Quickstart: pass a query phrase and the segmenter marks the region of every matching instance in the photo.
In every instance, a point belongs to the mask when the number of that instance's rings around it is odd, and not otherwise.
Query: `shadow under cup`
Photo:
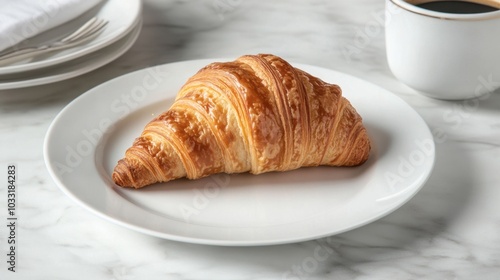
[[[500,10],[481,13],[446,13],[425,9],[402,0],[386,0],[386,47],[388,64],[394,75],[401,81],[412,88],[427,96],[440,99],[453,100],[460,100],[479,97],[491,92],[500,87]]]

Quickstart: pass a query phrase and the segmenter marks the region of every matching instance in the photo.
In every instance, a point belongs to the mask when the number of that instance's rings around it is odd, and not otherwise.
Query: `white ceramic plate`
[[[137,190],[120,188],[114,185],[110,176],[115,164],[149,120],[169,107],[182,84],[199,69],[214,60],[198,60],[163,65],[128,74],[105,83],[80,96],[59,113],[46,134],[44,149],[45,162],[51,175],[61,190],[83,207],[104,218],[140,232],[168,239],[193,243],[234,246],[267,245],[303,241],[341,233],[379,219],[405,203],[420,189],[430,175],[434,161],[434,143],[431,133],[422,118],[408,105],[390,92],[357,78],[327,69],[299,64],[295,65],[327,81],[341,85],[346,96],[362,116],[372,142],[373,150],[370,158],[363,166],[352,168],[317,167],[286,172],[257,175],[243,174],[231,175],[221,174],[194,181],[182,179]]]
[[[0,76],[0,90],[22,88],[46,84],[60,81],[72,78],[89,72],[105,65],[116,59],[126,52],[135,42],[141,30],[141,23],[140,21],[133,31],[125,37],[111,45],[104,48],[99,51],[59,65],[42,69],[31,71],[27,74],[21,73]]]
[[[95,39],[86,44],[69,49],[57,52],[41,59],[28,60],[19,62],[15,64],[3,66],[0,67],[0,75],[24,72],[51,66],[69,61],[83,56],[99,50],[116,42],[131,32],[141,18],[142,5],[140,0],[129,0],[125,1],[119,0],[105,0],[102,5],[97,6],[79,17],[69,22],[30,39],[23,43],[29,45],[40,45],[62,34],[67,34],[72,31],[75,30],[85,22],[94,16],[108,20],[108,24],[102,33],[98,35]]]

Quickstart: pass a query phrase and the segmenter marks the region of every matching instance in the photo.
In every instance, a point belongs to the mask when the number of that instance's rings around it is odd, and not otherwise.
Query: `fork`
[[[88,21],[75,31],[68,35],[54,42],[40,46],[17,49],[0,55],[0,64],[7,64],[24,59],[60,50],[62,50],[74,47],[89,41],[93,39],[104,29],[108,22],[105,20],[94,17]]]

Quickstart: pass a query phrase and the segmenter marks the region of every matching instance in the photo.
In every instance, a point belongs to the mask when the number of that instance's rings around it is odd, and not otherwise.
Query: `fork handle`
[[[42,51],[40,50],[45,50],[50,46],[46,45],[44,46],[36,47],[32,47],[15,50],[12,51],[7,53],[0,56],[0,62],[2,62],[5,60],[6,60],[17,57],[29,55],[35,52]]]
[[[71,48],[89,41],[95,38],[100,32],[97,32],[81,40],[79,40],[69,43],[47,45],[16,50],[10,53],[7,53],[1,56],[0,57],[0,66],[8,64],[22,60],[28,58],[37,56],[43,54],[66,49]]]

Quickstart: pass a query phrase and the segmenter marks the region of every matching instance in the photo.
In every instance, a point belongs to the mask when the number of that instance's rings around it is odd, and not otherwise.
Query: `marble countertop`
[[[143,27],[138,40],[128,52],[113,62],[87,74],[58,83],[0,92],[0,169],[6,182],[8,165],[15,164],[17,168],[17,196],[16,273],[8,271],[9,231],[7,216],[7,182],[0,183],[0,217],[3,224],[0,228],[0,279],[347,279],[500,279],[500,95],[496,92],[478,100],[458,101],[443,101],[427,98],[402,84],[391,74],[386,61],[384,37],[384,0],[328,1],[253,1],[231,0],[189,1],[144,0]],[[385,88],[403,99],[421,115],[435,135],[436,161],[432,176],[418,194],[396,211],[370,224],[338,235],[302,243],[257,247],[222,247],[190,244],[166,240],[142,234],[105,221],[77,205],[60,190],[49,175],[44,162],[42,151],[45,134],[54,117],[71,101],[88,90],[112,78],[150,66],[184,60],[219,57],[232,57],[249,53],[273,53],[292,61],[325,67],[353,75]]]

